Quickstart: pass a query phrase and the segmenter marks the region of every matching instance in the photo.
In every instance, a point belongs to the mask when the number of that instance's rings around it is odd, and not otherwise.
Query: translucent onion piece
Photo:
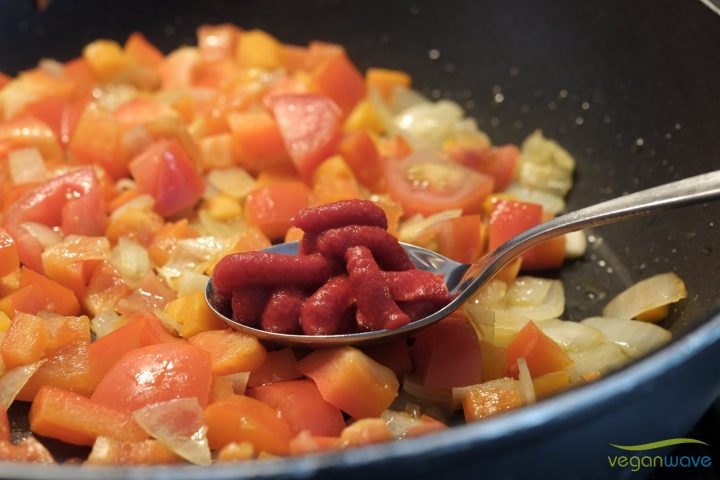
[[[671,333],[667,330],[654,324],[639,321],[600,317],[592,317],[582,321],[582,324],[590,326],[602,332],[608,341],[614,343],[620,347],[625,354],[632,358],[636,358],[644,355],[670,341],[672,337]]]
[[[572,232],[565,235],[565,257],[569,259],[575,259],[583,257],[585,255],[587,248],[587,240],[584,231],[575,231],[577,232]]]
[[[237,240],[237,236],[230,238],[219,238],[208,236],[188,239],[182,239],[176,242],[176,246],[167,262],[162,268],[158,269],[158,274],[165,279],[166,283],[172,288],[177,291],[179,288],[179,281],[183,274],[187,272],[204,272],[220,255],[234,246]]]
[[[519,183],[530,188],[546,191],[562,197],[568,192],[572,185],[572,174],[575,164],[573,157],[555,141],[546,139],[538,129],[523,142],[516,171],[516,178]]]
[[[389,410],[382,412],[381,417],[385,422],[393,438],[398,439],[404,438],[411,429],[418,426],[422,423],[420,419],[405,412],[400,412]]]
[[[155,309],[152,313],[158,318],[166,329],[172,333],[177,336],[182,328],[181,324],[176,321],[166,313],[163,310]]]
[[[139,153],[152,143],[154,139],[143,125],[138,125],[127,129],[121,134],[120,141],[125,150],[131,155],[135,155]],[[125,181],[133,181],[125,178],[118,181],[118,183]]]
[[[21,184],[41,181],[47,178],[48,172],[42,155],[38,149],[33,146],[28,148],[23,148],[11,151],[8,155],[8,162],[10,170],[11,179],[14,184]]]
[[[222,221],[214,219],[205,208],[198,212],[199,225],[195,225],[202,235],[224,239],[232,239],[237,240],[239,233],[247,227],[241,217],[238,217],[229,221]]]
[[[241,372],[227,375],[223,377],[231,381],[233,389],[233,392],[237,395],[241,395],[245,394],[246,389],[250,374],[250,372]]]
[[[603,317],[626,319],[632,319],[643,313],[678,301],[687,297],[687,293],[684,282],[674,272],[662,273],[641,281],[635,284],[619,294],[610,301],[603,310]]]
[[[125,237],[120,237],[117,244],[110,254],[110,262],[118,271],[124,280],[130,285],[134,285],[146,275],[150,271],[151,263],[147,249],[135,241]]]
[[[453,139],[461,146],[476,149],[491,148],[491,141],[487,134],[479,130],[476,120],[472,118],[466,118],[459,121],[454,125],[452,135]]]
[[[516,279],[509,287],[506,296],[507,305],[506,309],[510,312],[522,315],[535,321],[557,318],[563,314],[565,304],[564,289],[561,281],[545,279],[534,277],[524,276]]]
[[[9,120],[19,113],[29,104],[42,98],[47,95],[45,82],[36,82],[34,77],[22,74],[0,89],[0,104],[4,108],[0,109],[4,115],[4,120]]]
[[[518,377],[519,381],[519,388],[524,405],[534,403],[536,399],[533,382],[528,368],[526,358],[519,357],[517,360],[518,369],[519,373]]]
[[[411,218],[400,226],[398,237],[400,241],[410,243],[421,246],[429,240],[429,236],[433,234],[431,228],[438,223],[448,219],[457,218],[462,215],[462,209],[450,209],[425,217],[418,215]]]
[[[240,199],[246,197],[252,190],[255,186],[255,180],[247,171],[239,167],[230,167],[232,168],[215,169],[211,170],[207,177],[208,182],[220,191],[231,197]]]
[[[630,360],[623,352],[621,348],[612,343],[605,343],[582,352],[573,352],[569,353],[570,358],[575,362],[567,370],[572,382],[582,381],[584,375],[599,373],[603,375],[624,365]]]
[[[465,303],[465,311],[480,338],[489,342],[494,342],[495,332],[495,312],[480,305],[475,304],[475,305]]]
[[[372,88],[368,92],[368,98],[377,118],[382,126],[384,132],[388,135],[393,135],[397,129],[395,124],[394,113],[390,111],[390,110],[383,100],[381,96],[376,89]]]
[[[126,324],[126,318],[119,315],[112,310],[101,310],[90,322],[90,329],[96,338],[101,338]]]
[[[181,296],[194,291],[200,290],[204,290],[210,278],[209,276],[201,273],[193,272],[184,272],[179,278],[177,282],[178,288],[178,295]]]
[[[147,194],[141,194],[122,205],[112,212],[110,216],[111,220],[121,217],[127,210],[136,209],[142,211],[150,211],[153,209],[155,201],[153,197]]]
[[[111,83],[94,92],[94,97],[97,92],[96,101],[98,106],[111,112],[113,112],[123,105],[133,99],[138,95],[138,91],[136,88],[124,83]]]
[[[446,100],[441,100],[435,103],[424,103],[415,105],[404,110],[396,115],[394,120],[397,128],[408,135],[408,139],[416,148],[423,146],[438,147],[451,135],[454,126],[463,116],[463,110],[457,103]]]
[[[551,193],[536,189],[530,188],[519,183],[511,182],[506,189],[505,192],[513,195],[522,201],[538,204],[542,206],[544,212],[552,215],[556,215],[565,209],[565,201],[561,196]]]
[[[205,466],[210,465],[212,461],[211,455],[206,435],[207,429],[203,421],[203,410],[194,396],[190,398],[180,398],[149,405],[133,412],[133,417],[140,427],[175,453],[193,464]]]
[[[526,325],[530,318],[524,316],[513,312],[502,310],[495,310],[494,336],[493,343],[498,346],[507,346],[521,329]]]
[[[0,410],[7,411],[17,395],[27,382],[47,360],[43,359],[33,363],[16,367],[5,372],[0,378]]]
[[[501,280],[495,279],[491,279],[476,292],[470,299],[469,304],[473,304],[488,308],[495,308],[500,309],[504,306],[505,298],[507,293],[508,287],[507,283]]]
[[[70,235],[60,242],[47,247],[43,253],[43,259],[48,258],[62,258],[64,262],[70,263],[84,261],[100,261],[108,259],[110,255],[110,243],[106,237],[95,237],[76,235]]]
[[[38,63],[38,68],[49,75],[57,77],[61,77],[65,75],[65,69],[64,65],[56,60],[52,59],[42,58]]]
[[[62,242],[62,234],[57,230],[40,223],[30,222],[25,222],[20,225],[36,240],[41,244],[43,248],[47,248]]]
[[[577,352],[584,351],[599,345],[606,341],[606,337],[601,331],[589,324],[553,319],[537,322],[537,325],[543,333],[561,346],[566,351],[572,351]]]
[[[401,86],[396,86],[392,91],[389,99],[388,106],[391,113],[395,115],[411,107],[422,104],[431,104],[431,101],[416,90]]]
[[[416,379],[409,375],[404,375],[401,389],[412,397],[422,401],[422,403],[430,403],[440,405],[444,407],[455,408],[460,408],[454,400],[451,389],[433,388],[424,386]]]

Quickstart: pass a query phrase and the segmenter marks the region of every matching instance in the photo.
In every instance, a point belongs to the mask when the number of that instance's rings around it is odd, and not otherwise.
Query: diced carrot
[[[88,362],[88,343],[83,340],[76,340],[59,349],[54,355],[48,357],[47,360],[27,382],[16,398],[22,401],[32,401],[40,389],[47,386],[60,388],[84,395],[89,395],[94,387]]]
[[[324,400],[315,384],[308,380],[294,380],[296,381],[277,382],[262,386],[250,388],[246,394],[278,410],[282,416],[296,433],[307,431],[313,435],[324,436],[338,436],[345,426],[344,419],[341,411]]]
[[[366,98],[357,103],[355,107],[345,119],[343,126],[343,130],[348,133],[364,132],[369,134],[380,135],[385,131],[385,127],[376,108],[371,101]]]
[[[300,433],[290,441],[290,451],[291,455],[302,455],[335,450],[341,448],[342,444],[339,437],[312,436],[306,431]]]
[[[301,180],[292,180],[286,182],[274,184],[258,188],[247,196],[245,204],[245,218],[248,223],[257,227],[270,239],[281,239],[290,226],[290,219],[298,213],[298,211],[309,206],[310,196],[310,191]]]
[[[517,388],[508,388],[501,384],[507,379],[500,379],[471,387],[469,391],[464,397],[462,402],[465,419],[469,422],[483,419],[492,416],[520,407],[522,403],[520,392]]]
[[[362,351],[379,363],[389,368],[399,377],[413,370],[407,340],[404,338],[399,338],[382,343],[362,348]]]
[[[156,47],[140,32],[133,32],[128,38],[124,46],[124,50],[130,59],[145,65],[158,66],[162,63],[164,56],[162,52]]]
[[[522,258],[522,264],[521,268],[524,270],[543,270],[560,268],[565,258],[565,237],[561,235],[547,240],[541,243],[527,252]]]
[[[197,290],[185,294],[170,302],[165,308],[165,313],[182,325],[180,332],[180,336],[188,338],[206,331],[223,329],[227,326],[208,306],[202,290]]]
[[[518,257],[500,270],[493,278],[499,280],[509,283],[513,282],[517,277],[522,267],[523,259],[522,257]]]
[[[533,385],[536,397],[539,399],[547,397],[564,389],[570,385],[570,378],[567,371],[558,371],[545,374],[533,379]]]
[[[379,418],[365,418],[356,421],[344,429],[340,436],[341,445],[349,447],[358,447],[387,442],[393,439],[391,432],[383,419]]]
[[[254,112],[235,112],[228,115],[227,119],[232,135],[233,151],[238,162],[250,172],[257,173],[275,164],[291,164],[277,122],[267,111],[256,111]]]
[[[480,345],[482,353],[482,381],[489,381],[505,377],[507,374],[507,368],[506,351],[504,347],[494,345],[494,344],[485,340],[480,340]]]
[[[364,186],[377,193],[381,193],[386,190],[383,169],[383,163],[374,142],[367,132],[362,131],[345,134],[339,145],[339,152],[352,170],[356,177]]]
[[[261,366],[268,356],[265,349],[256,337],[230,329],[205,331],[189,338],[190,343],[211,354],[211,369],[214,375],[225,375],[254,370]]]
[[[21,267],[19,286],[21,290],[25,287],[33,287],[37,296],[30,302],[23,304],[23,302],[13,303],[13,307],[19,311],[24,311],[28,313],[36,313],[40,310],[49,310],[64,315],[75,316],[81,313],[80,305],[74,292],[68,288],[49,278],[26,267]],[[27,310],[23,308],[27,306]]]
[[[297,361],[292,349],[288,348],[269,352],[264,363],[250,374],[248,382],[248,387],[253,387],[278,382],[293,380],[301,378],[302,374],[297,370]]]
[[[182,458],[177,455],[159,441],[154,439],[136,441],[120,440],[102,436],[97,438],[85,464],[90,465],[111,465],[123,467],[130,465],[164,465],[184,462]]]
[[[207,438],[211,449],[218,450],[231,443],[250,442],[256,452],[267,452],[274,455],[289,455],[289,443],[293,436],[293,432],[285,420],[278,416],[278,412],[269,406],[250,397],[239,395],[227,400],[209,405],[205,410],[204,419],[208,427]]]
[[[158,318],[145,312],[139,312],[132,315],[125,325],[98,339],[91,344],[88,350],[89,369],[95,386],[115,364],[127,353],[140,347],[159,343],[168,343],[183,341],[166,331]]]
[[[393,70],[378,68],[371,68],[366,71],[365,81],[368,88],[375,88],[381,95],[383,99],[388,100],[394,88],[399,87],[409,87],[412,82],[411,76],[404,72]]]
[[[208,404],[210,404],[226,400],[234,396],[233,381],[225,376],[217,376],[213,375],[209,393]]]
[[[19,258],[16,245],[13,239],[4,229],[0,228],[0,278],[11,273],[19,268]]]
[[[42,319],[34,315],[20,312],[17,312],[12,320],[10,327],[3,339],[0,350],[4,364],[7,369],[34,362],[44,357],[48,343],[48,333],[45,324]]]
[[[332,99],[340,108],[345,115],[349,114],[357,103],[365,96],[366,90],[362,76],[345,54],[330,57],[314,68],[311,74],[311,81],[319,93]]]
[[[34,437],[29,437],[16,444],[6,441],[0,441],[0,462],[35,463],[45,463],[50,464],[54,463],[54,459],[48,450]]]
[[[397,395],[399,384],[393,371],[379,364],[360,351],[352,347],[333,348],[313,352],[298,363],[300,372],[313,379],[322,395],[326,401],[349,414],[356,419],[379,416],[392,402]]]
[[[169,107],[152,98],[144,97],[136,97],[118,107],[114,113],[115,117],[122,126],[124,128],[147,124],[151,122],[161,115],[172,111]]]
[[[517,377],[518,373],[517,358],[525,358],[532,378],[556,371],[562,370],[572,364],[572,361],[558,344],[544,334],[533,321],[529,321],[514,338],[507,347],[507,369],[510,375]]]
[[[138,441],[146,439],[147,435],[134,421],[131,414],[98,404],[83,396],[60,388],[46,386],[40,389],[35,397],[29,414],[30,428],[34,433],[77,445],[92,445],[97,437],[105,436],[121,440]]]

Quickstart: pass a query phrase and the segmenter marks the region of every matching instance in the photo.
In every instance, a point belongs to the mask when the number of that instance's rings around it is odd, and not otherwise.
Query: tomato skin
[[[149,404],[184,397],[196,397],[201,406],[207,405],[210,390],[211,376],[210,355],[199,348],[185,343],[161,343],[135,349],[122,356],[101,380],[92,396],[94,402],[120,410],[130,412]]]
[[[454,160],[463,165],[479,172],[493,177],[495,181],[494,192],[500,192],[505,190],[513,177],[519,154],[519,149],[513,145],[504,145],[504,146],[485,148],[466,148],[460,147],[452,149],[448,152],[449,156]]]
[[[155,209],[162,216],[172,215],[192,206],[203,194],[205,187],[204,180],[194,167],[189,157],[177,139],[162,139],[153,143],[133,159],[130,163],[130,171],[141,190],[151,195],[156,200]]]
[[[42,246],[21,225],[26,222],[35,222],[50,226],[59,226],[65,235],[74,234],[92,236],[103,235],[107,221],[102,193],[98,180],[92,168],[85,167],[51,179],[32,190],[9,208],[4,220],[4,227],[16,242],[21,262],[39,273],[43,271],[41,258]],[[69,192],[73,198],[68,198]]]
[[[401,161],[391,158],[385,160],[385,175],[390,196],[401,204],[406,216],[421,214],[425,216],[451,209],[460,208],[465,215],[481,213],[483,200],[492,192],[494,183],[492,177],[479,173],[448,160],[442,161],[424,161],[421,153],[407,157]],[[414,186],[408,177],[408,172],[422,164],[426,164],[432,167],[445,172],[450,176],[454,177],[442,191],[434,191],[432,187]]]
[[[341,135],[340,126],[341,113],[337,105],[330,99],[324,96],[308,94],[278,94],[266,98],[277,122],[287,150],[297,170],[306,181],[310,180],[314,171],[322,161],[334,153]]]

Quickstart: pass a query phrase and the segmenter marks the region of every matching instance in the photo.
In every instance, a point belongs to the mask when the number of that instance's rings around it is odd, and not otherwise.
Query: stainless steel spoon
[[[454,300],[437,312],[395,330],[382,330],[359,333],[321,336],[273,333],[245,326],[224,315],[212,302],[213,294],[212,283],[208,282],[206,290],[206,300],[215,313],[233,328],[252,334],[261,339],[288,346],[325,347],[358,344],[386,340],[392,337],[409,335],[442,319],[460,307],[466,300],[503,267],[528,249],[550,238],[586,228],[620,221],[647,215],[653,213],[716,199],[720,197],[720,170],[718,170],[623,196],[559,216],[522,233],[471,264],[458,263],[430,250],[409,244],[402,244],[417,268],[442,274],[451,293],[455,295]],[[297,255],[297,242],[274,245],[264,251]]]

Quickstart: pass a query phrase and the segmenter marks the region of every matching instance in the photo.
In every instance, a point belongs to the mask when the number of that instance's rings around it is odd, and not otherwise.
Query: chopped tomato
[[[415,336],[415,342],[411,351],[416,375],[422,385],[432,388],[447,388],[462,387],[476,384],[482,382],[482,354],[479,341],[474,329],[465,316],[454,315],[446,318],[422,331]],[[462,368],[457,367],[462,364]]]
[[[368,133],[364,131],[350,133],[345,135],[339,145],[339,152],[352,170],[359,182],[372,191],[378,193],[384,192],[386,188],[383,172],[383,163],[374,142]]]
[[[107,220],[101,191],[96,175],[90,167],[75,170],[51,179],[26,194],[21,200],[10,206],[4,220],[4,227],[17,243],[20,260],[27,266],[38,271],[42,271],[41,259],[42,245],[21,225],[26,222],[37,222],[51,227],[59,226],[66,235],[73,234],[93,236],[103,234]]]
[[[561,370],[572,364],[572,361],[557,343],[548,337],[537,327],[533,321],[529,321],[506,348],[507,356],[507,371],[516,378],[518,374],[517,358],[525,358],[532,378]]]
[[[290,227],[290,219],[295,216],[298,212],[309,205],[310,197],[310,189],[300,180],[289,180],[276,182],[260,187],[248,195],[245,204],[245,219],[251,225],[257,226],[265,236],[272,240],[281,239]]]
[[[402,204],[405,215],[410,216],[417,214],[428,215],[455,208],[461,208],[464,214],[476,214],[481,211],[483,201],[492,191],[494,182],[492,178],[447,160],[428,156],[421,152],[403,160],[387,159],[385,163],[385,172],[389,195]]]
[[[297,381],[277,382],[268,385],[250,388],[246,394],[278,410],[281,415],[295,432],[309,431],[312,435],[323,436],[339,436],[345,425],[344,418],[340,410],[324,400],[315,384],[311,381],[305,380],[295,380]]]
[[[156,47],[140,32],[133,32],[128,38],[124,46],[124,49],[129,58],[141,64],[148,65],[157,66],[161,64],[164,58],[163,53]]]
[[[397,395],[399,384],[392,370],[379,364],[357,349],[350,347],[332,349],[317,350],[298,362],[298,369],[315,382],[323,398],[329,403],[358,419],[379,416],[392,402]]]
[[[256,112],[230,113],[227,118],[232,135],[232,146],[240,164],[250,172],[257,173],[275,165],[289,163],[289,160],[284,141],[277,123],[273,117],[266,111],[258,111]]]
[[[11,273],[19,268],[19,258],[17,248],[13,239],[4,229],[0,228],[0,278]]]
[[[307,180],[311,178],[313,172],[322,161],[334,153],[340,137],[340,112],[337,105],[329,98],[317,95],[305,94],[296,94],[292,95],[274,95],[267,99],[277,122],[287,150],[297,170],[303,178]]]
[[[99,164],[115,179],[127,176],[127,158],[122,149],[120,142],[120,126],[113,113],[93,104],[89,104],[85,109],[79,119],[73,133],[68,146],[70,152],[75,160],[82,164]]]
[[[15,312],[22,312],[34,314],[43,310],[50,310],[65,315],[80,315],[80,305],[76,296],[71,290],[41,274],[22,266],[19,278],[19,288],[0,300],[0,310],[11,316]]]
[[[410,354],[406,338],[399,338],[382,343],[362,348],[363,352],[379,363],[389,368],[399,377],[405,374],[410,373],[413,369]]]
[[[297,360],[291,348],[285,348],[280,350],[269,352],[265,362],[251,373],[248,380],[248,386],[253,387],[278,382],[293,380],[300,378],[302,375],[297,369]]]
[[[155,142],[132,160],[130,164],[130,171],[141,190],[151,195],[155,200],[155,209],[160,215],[167,216],[177,213],[192,206],[201,196],[205,189],[204,181],[195,168],[178,140],[172,139],[163,139]]]
[[[365,96],[365,85],[362,76],[352,63],[343,52],[328,58],[315,67],[310,75],[311,81],[318,92],[334,101],[345,115],[349,114],[357,103]]]
[[[23,313],[17,313],[14,317],[0,347],[0,351],[4,365],[8,369],[18,366],[35,362],[43,357],[48,343],[48,334],[46,326],[42,319],[34,315]]]
[[[150,404],[182,397],[196,397],[201,406],[207,405],[211,380],[210,357],[208,353],[197,347],[183,343],[162,343],[138,348],[123,355],[100,381],[92,396],[93,402],[122,411],[130,412]]]
[[[508,185],[512,180],[519,155],[519,149],[513,145],[505,145],[505,146],[485,148],[470,148],[458,147],[450,149],[448,153],[455,161],[467,167],[494,178],[495,182],[493,192],[500,192],[506,189]]]

